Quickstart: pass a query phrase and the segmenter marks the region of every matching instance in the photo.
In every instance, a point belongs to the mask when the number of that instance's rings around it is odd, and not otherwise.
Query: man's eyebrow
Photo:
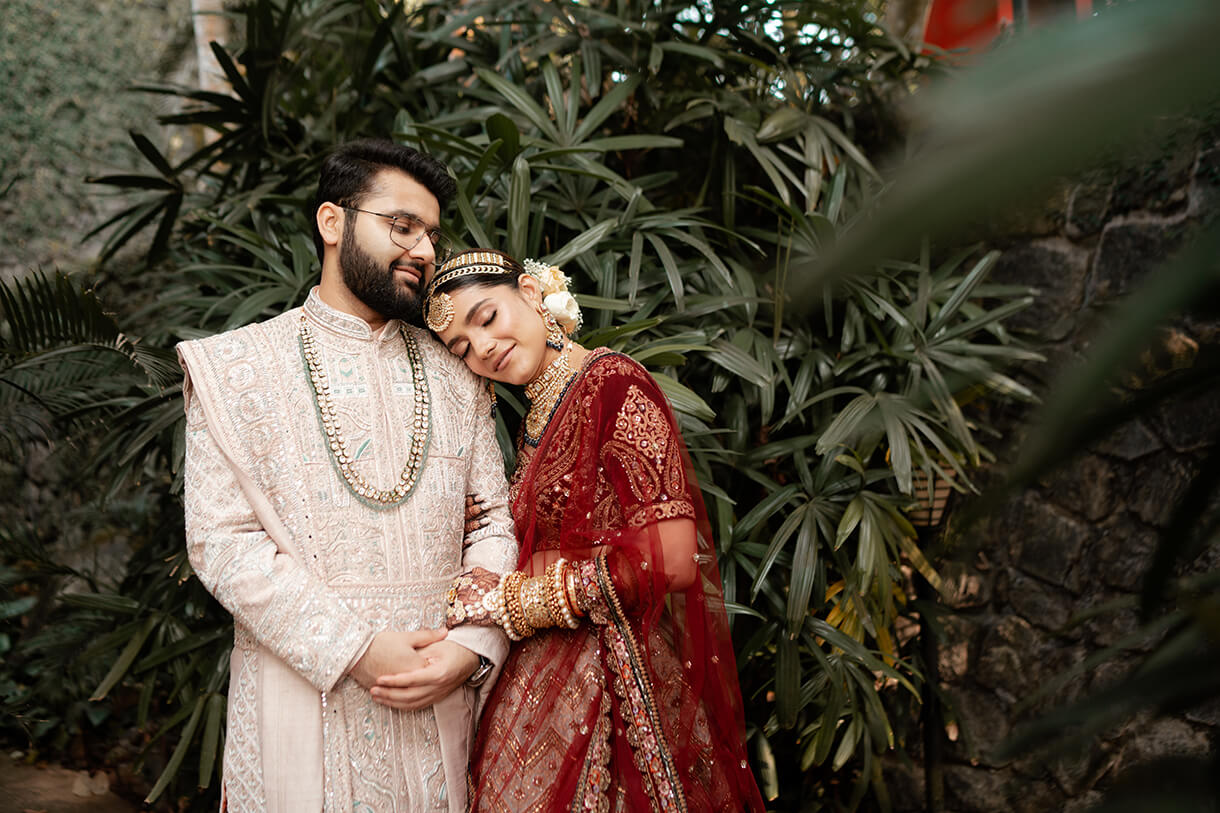
[[[485,298],[475,303],[468,311],[464,319],[465,324],[469,324],[478,310],[485,304],[491,301],[491,298]],[[455,344],[463,338],[462,336],[455,337],[446,344],[446,347],[451,350]]]
[[[412,212],[404,209],[391,210],[385,213],[397,217],[413,220],[424,225],[426,229],[430,231],[439,229],[439,223],[435,224],[430,224],[424,219]]]

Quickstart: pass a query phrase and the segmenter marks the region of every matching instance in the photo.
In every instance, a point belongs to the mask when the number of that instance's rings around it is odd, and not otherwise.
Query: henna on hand
[[[461,624],[472,624],[482,626],[488,626],[497,624],[482,599],[500,583],[501,574],[476,567],[463,573],[456,578],[447,595],[446,626],[451,629]]]

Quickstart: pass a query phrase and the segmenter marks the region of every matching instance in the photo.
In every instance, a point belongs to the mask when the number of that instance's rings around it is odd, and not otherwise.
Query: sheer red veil
[[[535,809],[557,809],[589,782],[606,778],[590,775],[589,744],[608,706],[580,700],[588,690],[580,676],[601,667],[612,724],[610,802],[632,812],[658,808],[658,787],[680,785],[675,811],[764,810],[746,758],[742,702],[713,540],[690,460],[671,410],[653,379],[633,359],[607,351],[594,351],[562,400],[534,450],[524,446],[514,483],[512,508],[522,548],[519,568],[537,576],[558,556],[584,565],[588,589],[597,590],[592,561],[605,553],[603,573],[613,584],[605,610],[593,609],[581,629],[550,631],[517,647],[507,669],[528,668],[527,702],[498,714],[495,729],[481,725],[476,754],[503,747],[495,732],[513,731],[514,748],[521,756],[517,780],[551,785],[554,804]],[[481,809],[496,809],[497,788],[474,776]],[[527,754],[544,751],[554,756],[541,766],[528,764]],[[532,748],[543,736],[562,740],[549,749]],[[494,707],[508,684],[502,677],[489,703]],[[598,639],[590,641],[590,620]],[[575,717],[556,724],[565,713]]]

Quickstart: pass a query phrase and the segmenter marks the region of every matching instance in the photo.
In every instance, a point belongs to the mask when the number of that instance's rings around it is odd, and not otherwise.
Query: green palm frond
[[[33,368],[42,364],[83,354],[93,357],[93,362],[104,365],[108,359],[102,358],[112,355],[126,362],[133,371],[143,375],[151,383],[168,383],[178,376],[179,370],[172,355],[165,351],[141,345],[138,340],[122,331],[94,293],[60,272],[49,274],[39,270],[22,279],[0,282],[0,312],[4,325],[0,338],[0,375]]]
[[[10,455],[28,438],[48,438],[53,421],[63,421],[68,427],[92,427],[115,410],[113,399],[136,390],[156,391],[172,385],[181,375],[172,352],[149,347],[122,331],[91,290],[81,287],[64,274],[36,271],[23,279],[0,283],[0,405],[5,406],[0,424]]]

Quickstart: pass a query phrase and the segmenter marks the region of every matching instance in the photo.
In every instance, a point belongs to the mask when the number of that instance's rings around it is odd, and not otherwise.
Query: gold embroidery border
[[[625,643],[632,673],[631,677],[640,692],[654,735],[667,778],[672,788],[674,802],[679,813],[686,813],[687,808],[682,785],[665,737],[651,688],[648,682],[636,640],[614,589],[605,554],[596,557],[596,573],[599,586],[607,600],[609,612],[614,627]]]

